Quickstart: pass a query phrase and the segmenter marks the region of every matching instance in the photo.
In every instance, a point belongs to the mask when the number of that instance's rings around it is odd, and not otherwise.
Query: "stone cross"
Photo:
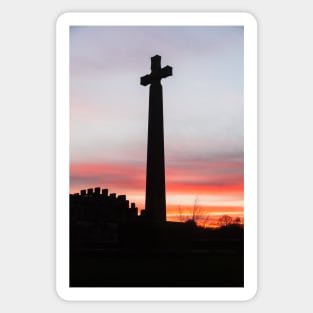
[[[151,58],[151,74],[141,77],[141,85],[146,86],[150,84],[149,99],[148,137],[148,139],[146,173],[146,188],[145,211],[145,216],[152,221],[166,221],[166,208],[165,183],[164,143],[163,116],[163,100],[161,79],[172,75],[172,67],[168,66],[161,68],[161,58],[158,54]]]

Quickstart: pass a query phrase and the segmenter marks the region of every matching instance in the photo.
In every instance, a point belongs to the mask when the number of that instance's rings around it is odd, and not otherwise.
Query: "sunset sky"
[[[135,202],[140,210],[144,209],[149,87],[140,86],[140,77],[150,73],[150,57],[160,54],[162,66],[169,65],[173,67],[173,76],[162,80],[163,92],[167,219],[174,220],[181,214],[189,215],[195,202],[200,206],[203,215],[208,216],[211,224],[222,214],[243,217],[243,174],[244,151],[243,140],[243,90],[243,62],[244,58],[243,41],[243,27],[197,26],[141,27],[77,26],[70,29],[70,192],[74,193],[87,188],[95,187],[108,188],[109,192],[126,195],[129,202]]]

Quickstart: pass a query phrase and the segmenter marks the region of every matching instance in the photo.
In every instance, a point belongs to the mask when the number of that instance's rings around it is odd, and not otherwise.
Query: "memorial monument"
[[[146,173],[146,188],[145,209],[144,214],[146,218],[152,221],[166,221],[166,207],[165,184],[165,173],[164,150],[164,137],[163,114],[163,98],[161,80],[162,79],[172,75],[172,67],[168,66],[161,68],[161,56],[157,55],[151,57],[151,74],[141,77],[141,85],[145,86],[150,85],[149,96],[148,138]]]

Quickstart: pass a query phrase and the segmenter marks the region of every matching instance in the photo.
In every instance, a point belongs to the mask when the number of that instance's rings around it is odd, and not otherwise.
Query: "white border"
[[[169,301],[248,300],[254,297],[257,291],[257,23],[254,17],[247,13],[210,13],[206,12],[184,13],[154,13],[150,12],[130,13],[64,13],[58,19],[56,25],[56,177],[56,290],[61,299],[68,300],[145,301],[155,301],[160,300]],[[75,25],[110,26],[119,25],[132,26],[136,25],[175,26],[195,26],[200,25],[211,26],[244,25],[244,204],[245,224],[244,247],[244,287],[240,288],[69,288],[69,281],[69,27]]]

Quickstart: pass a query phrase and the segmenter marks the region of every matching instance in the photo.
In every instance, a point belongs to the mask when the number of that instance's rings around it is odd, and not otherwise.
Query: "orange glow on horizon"
[[[199,205],[182,206],[172,204],[174,205],[167,205],[167,221],[173,221],[184,222],[191,219],[194,213],[196,216],[195,220],[199,225],[209,227],[218,227],[218,220],[221,216],[225,215],[229,215],[234,219],[239,217],[243,225],[244,219],[244,208],[241,206],[205,206]]]
[[[199,208],[198,213],[201,217],[198,222],[214,228],[219,217],[225,214],[234,218],[238,217],[243,221],[244,210],[243,205],[244,193],[243,172],[240,176],[230,171],[229,175],[223,172],[220,176],[217,174],[209,176],[200,172],[194,171],[190,168],[185,170],[182,168],[169,168],[166,172],[166,187],[167,221],[183,221],[189,219],[192,215],[195,199],[199,200],[196,205]],[[131,202],[135,202],[139,212],[144,209],[145,195],[145,166],[141,165],[109,164],[106,163],[86,164],[71,163],[70,168],[71,179],[70,188],[70,194],[76,193],[83,189],[99,187],[109,189],[109,193],[113,193],[126,195],[127,199]],[[230,168],[241,168],[242,163],[227,164],[222,163],[218,164],[206,164],[215,168],[227,166]]]

